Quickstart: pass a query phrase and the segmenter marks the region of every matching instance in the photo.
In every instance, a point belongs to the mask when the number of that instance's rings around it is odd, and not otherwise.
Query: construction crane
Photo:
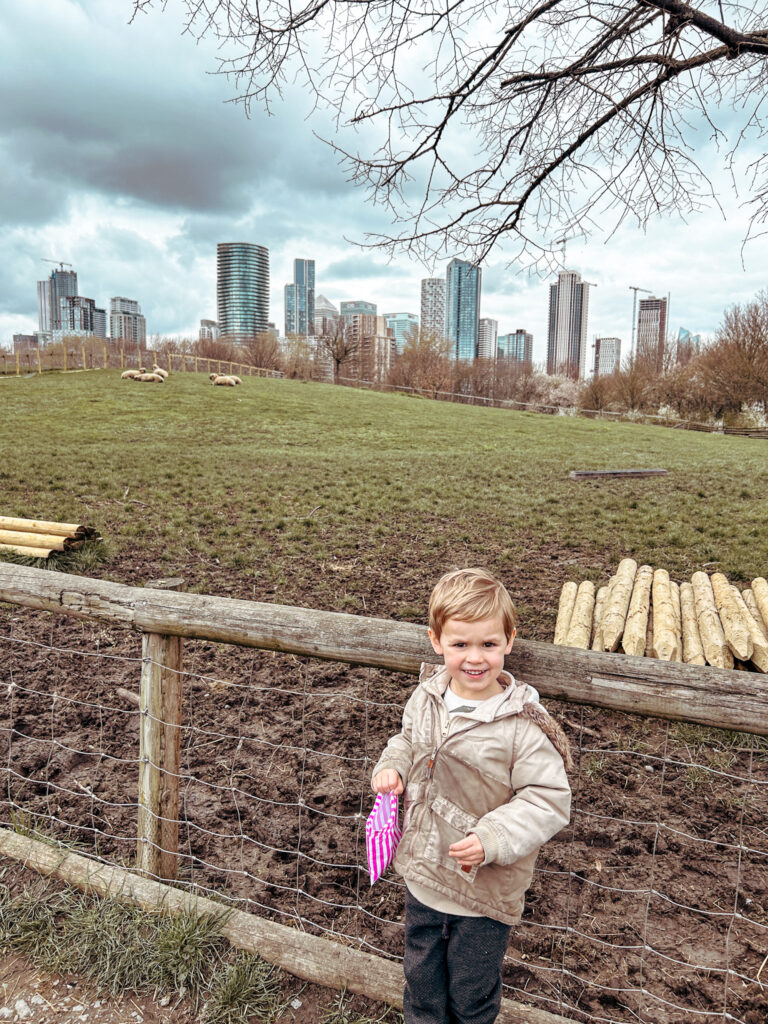
[[[64,266],[73,267],[73,264],[67,262],[54,259],[46,258],[41,258],[40,257],[41,261],[55,263],[53,264],[58,264],[63,271]]]
[[[636,319],[637,293],[640,292],[651,294],[651,290],[635,286],[629,286],[629,290],[632,290],[634,294],[633,299],[632,329],[631,336],[631,344],[630,359],[634,360],[635,341]]]

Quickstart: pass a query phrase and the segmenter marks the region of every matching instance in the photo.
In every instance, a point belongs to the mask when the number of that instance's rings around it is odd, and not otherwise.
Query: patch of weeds
[[[346,992],[341,992],[332,1005],[325,1011],[320,1019],[320,1024],[402,1024],[404,1018],[402,1013],[393,1008],[389,1008],[377,1017],[362,1014],[355,1011],[348,1005],[348,998]]]
[[[591,781],[595,781],[603,777],[608,768],[607,759],[604,755],[600,754],[590,758],[586,765],[582,771],[584,776]]]
[[[14,897],[6,886],[0,886],[0,954],[18,952],[49,973],[77,974],[112,996],[130,992],[148,992],[192,998],[198,1006],[204,1006],[202,1020],[206,1024],[245,1024],[250,1016],[269,1024],[284,1008],[279,999],[280,971],[255,955],[234,952],[220,932],[227,910],[215,915],[173,914],[163,911],[151,912],[119,898],[96,898],[66,887],[54,888],[48,880],[41,880]]]
[[[210,994],[203,1011],[202,1024],[247,1024],[250,1017],[255,1016],[258,1021],[269,1022],[276,1021],[286,1006],[280,995],[279,971],[258,956],[242,953],[237,958],[215,977],[210,990]]]

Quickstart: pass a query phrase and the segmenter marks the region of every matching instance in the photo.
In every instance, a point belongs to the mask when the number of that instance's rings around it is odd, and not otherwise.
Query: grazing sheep
[[[231,376],[227,376],[223,375],[219,376],[217,374],[211,382],[213,386],[227,386],[232,387],[236,386],[236,382]]]
[[[132,369],[124,371],[121,375],[121,379],[134,379],[140,375],[138,370]]]
[[[209,374],[209,379],[212,383],[217,377],[221,375],[215,372],[213,372]]]
[[[152,372],[161,376],[165,379],[169,376],[168,372],[155,364],[153,368]]]
[[[132,379],[141,382],[148,382],[165,383],[164,379],[161,375],[153,373],[143,373]]]

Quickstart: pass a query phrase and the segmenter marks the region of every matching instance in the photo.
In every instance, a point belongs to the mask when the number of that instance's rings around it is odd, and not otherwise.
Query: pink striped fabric
[[[366,847],[371,886],[382,875],[392,860],[401,837],[401,831],[398,825],[398,797],[395,793],[380,794],[376,796],[373,808],[366,822]]]

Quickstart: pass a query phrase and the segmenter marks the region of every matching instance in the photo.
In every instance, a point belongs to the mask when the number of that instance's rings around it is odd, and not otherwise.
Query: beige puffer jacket
[[[493,706],[490,719],[479,709],[465,716],[444,739],[449,714],[442,697],[449,681],[444,666],[423,664],[419,684],[404,709],[402,732],[390,740],[372,774],[394,767],[405,783],[403,835],[393,865],[404,878],[444,895],[466,909],[511,925],[519,922],[539,847],[570,821],[570,791],[565,768],[571,763],[567,741],[560,727],[538,703],[530,701],[530,690],[504,671],[498,680],[505,688],[505,697]],[[486,853],[484,863],[466,872],[448,853],[449,846],[471,832],[478,836]]]

